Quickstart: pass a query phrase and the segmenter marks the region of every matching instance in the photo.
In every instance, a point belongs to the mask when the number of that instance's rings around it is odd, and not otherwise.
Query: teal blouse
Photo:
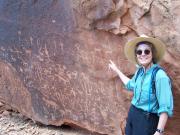
[[[137,73],[138,70],[136,71],[134,76],[129,81],[125,86],[127,90],[133,91],[134,94],[131,103],[136,107],[145,111],[149,111],[149,109],[151,113],[158,113],[156,114],[160,115],[160,113],[165,112],[169,115],[167,116],[172,116],[173,114],[173,97],[171,87],[171,83],[170,79],[167,75],[163,70],[158,70],[158,72],[156,74],[155,82],[156,92],[156,96],[151,87],[151,77],[153,69],[157,66],[158,66],[158,64],[154,64],[152,67],[145,72],[142,69],[141,72],[140,72],[136,81],[135,83],[135,80]],[[150,96],[150,101],[149,98],[149,94]]]

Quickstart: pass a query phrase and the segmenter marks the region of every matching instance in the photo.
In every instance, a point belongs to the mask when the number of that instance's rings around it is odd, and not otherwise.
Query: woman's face
[[[137,62],[141,65],[145,67],[148,67],[149,65],[152,61],[152,51],[150,46],[146,44],[140,44],[136,49],[136,54]]]

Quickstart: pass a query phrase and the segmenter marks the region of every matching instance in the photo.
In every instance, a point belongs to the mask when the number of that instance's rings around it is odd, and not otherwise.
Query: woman
[[[145,36],[141,36],[134,39],[129,42],[125,45],[125,54],[128,59],[129,60],[138,66],[138,68],[131,80],[119,70],[115,64],[111,60],[109,66],[112,70],[116,72],[128,90],[133,91],[133,97],[131,102],[131,106],[129,110],[125,131],[126,135],[162,135],[168,118],[172,116],[173,112],[173,98],[171,88],[171,82],[169,78],[163,69],[159,68],[154,78],[155,82],[155,87],[152,87],[152,78],[154,71],[157,67],[161,67],[157,63],[161,60],[165,52],[165,45],[159,40],[155,38]]]

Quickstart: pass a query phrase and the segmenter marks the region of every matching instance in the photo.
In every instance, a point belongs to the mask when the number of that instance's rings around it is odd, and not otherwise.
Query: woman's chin
[[[140,66],[141,65],[145,67],[149,65],[151,63],[147,62],[140,62]]]

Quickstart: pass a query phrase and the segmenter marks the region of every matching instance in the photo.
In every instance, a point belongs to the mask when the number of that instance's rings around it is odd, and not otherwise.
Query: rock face
[[[131,76],[135,70],[135,66],[128,62],[123,53],[124,44],[130,39],[141,34],[157,37],[164,41],[167,45],[167,52],[162,64],[165,68],[173,80],[175,107],[174,117],[168,123],[166,133],[172,135],[179,135],[180,116],[180,106],[177,104],[180,96],[180,84],[179,80],[180,72],[180,54],[179,56],[180,48],[178,45],[180,41],[180,27],[178,26],[180,15],[179,10],[180,2],[160,0],[156,1],[149,0],[145,1],[137,0],[128,1],[120,0],[111,0],[107,1],[101,0],[79,0],[75,1],[67,0],[31,0],[27,1],[19,0],[0,0],[0,100],[4,102],[28,117],[47,125],[56,125],[58,126],[63,124],[76,125],[97,133],[113,135],[120,135],[124,134],[124,126],[131,97],[130,93],[126,92],[117,76],[108,70],[108,64],[110,59],[114,61],[125,74]]]

